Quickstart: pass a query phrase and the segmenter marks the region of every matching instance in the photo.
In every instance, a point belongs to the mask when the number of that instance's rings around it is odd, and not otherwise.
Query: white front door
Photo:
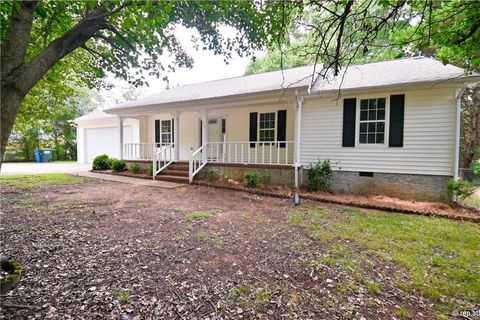
[[[208,129],[208,140],[210,144],[208,157],[209,156],[210,160],[217,160],[217,158],[223,159],[223,151],[224,153],[222,142],[226,141],[225,140],[226,126],[226,119],[218,117],[220,118],[209,118]]]

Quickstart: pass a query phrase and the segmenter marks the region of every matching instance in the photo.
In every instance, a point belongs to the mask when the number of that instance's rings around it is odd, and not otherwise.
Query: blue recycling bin
[[[43,151],[42,150],[37,148],[38,149],[35,149],[34,153],[35,161],[38,162],[42,162],[42,155]]]
[[[47,162],[52,161],[53,149],[43,149],[42,152],[42,162]]]

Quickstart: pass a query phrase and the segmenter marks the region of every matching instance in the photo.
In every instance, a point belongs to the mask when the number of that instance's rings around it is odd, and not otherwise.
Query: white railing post
[[[190,154],[189,165],[189,183],[192,183],[193,177],[193,151],[191,155]]]

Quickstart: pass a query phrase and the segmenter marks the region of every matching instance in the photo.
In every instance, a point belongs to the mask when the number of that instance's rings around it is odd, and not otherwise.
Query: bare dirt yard
[[[198,186],[163,189],[61,175],[2,178],[1,245],[0,254],[13,257],[23,265],[23,272],[18,287],[1,297],[0,319],[332,319],[429,319],[464,318],[465,312],[480,310],[480,228],[478,224],[444,219],[357,209],[304,201],[296,209],[289,200]]]

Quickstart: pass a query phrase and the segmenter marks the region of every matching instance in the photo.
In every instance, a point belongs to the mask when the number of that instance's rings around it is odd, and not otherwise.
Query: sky
[[[171,87],[182,85],[207,81],[238,76],[243,75],[246,68],[252,57],[240,57],[234,53],[228,65],[223,61],[223,56],[215,55],[212,51],[196,50],[191,41],[192,35],[199,34],[193,29],[188,29],[182,26],[177,26],[175,32],[177,38],[188,53],[194,60],[194,64],[192,69],[182,68],[177,67],[176,72],[167,74]],[[100,94],[104,102],[100,108],[102,109],[124,101],[122,93],[131,88],[127,82],[110,76],[108,79],[110,83],[114,84],[114,88],[110,90],[101,90]],[[146,76],[149,87],[145,86],[135,90],[139,97],[147,96],[164,90],[167,85],[162,79],[158,79],[154,76],[150,77]],[[221,27],[221,31],[224,36],[234,36],[235,30],[229,27]],[[264,56],[264,52],[255,52],[256,57]]]

